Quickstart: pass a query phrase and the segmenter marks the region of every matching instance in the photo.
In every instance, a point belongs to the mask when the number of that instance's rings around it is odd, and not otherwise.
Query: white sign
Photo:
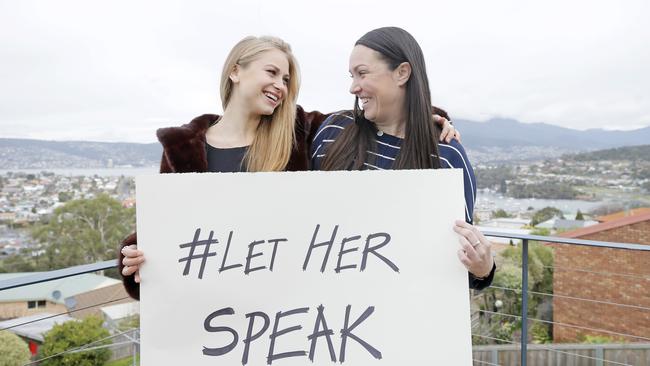
[[[145,253],[146,261],[141,270],[141,365],[330,365],[338,362],[353,365],[471,365],[471,337],[467,271],[457,258],[458,240],[452,229],[455,220],[464,218],[463,178],[461,169],[341,172],[178,174],[137,177],[137,225],[139,246]]]

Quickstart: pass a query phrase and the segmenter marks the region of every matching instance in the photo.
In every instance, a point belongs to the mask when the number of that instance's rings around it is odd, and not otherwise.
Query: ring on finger
[[[476,242],[472,244],[473,249],[474,248],[476,248],[481,244],[480,240],[477,240]]]

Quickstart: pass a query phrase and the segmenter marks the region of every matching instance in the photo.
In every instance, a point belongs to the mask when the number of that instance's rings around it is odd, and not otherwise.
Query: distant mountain
[[[162,151],[160,144],[156,143],[145,144],[131,143],[116,143],[77,141],[50,141],[26,139],[16,139],[0,138],[0,169],[36,169],[59,168],[97,168],[113,166],[129,166],[138,167],[155,166],[159,164]]]
[[[454,120],[456,127],[461,131],[463,144],[468,151],[470,159],[474,164],[489,163],[497,163],[558,157],[565,154],[635,145],[641,145],[650,143],[650,127],[631,131],[608,131],[595,129],[584,131],[570,129],[542,123],[527,124],[510,119],[493,119],[486,122],[477,122],[465,120]],[[114,143],[79,141],[47,141],[41,140],[0,138],[0,169],[19,169],[76,168],[97,168],[110,166],[158,166],[163,148],[157,143],[143,144],[133,143]]]
[[[626,146],[647,144],[650,140],[650,127],[629,131],[608,131],[600,129],[592,129],[584,131],[576,130],[543,123],[522,123],[512,119],[500,119],[496,118],[485,122],[477,122],[465,120],[454,120],[454,124],[458,127],[461,132],[464,145],[470,149],[476,148],[495,147],[506,148],[514,146],[533,146],[566,149],[577,151],[594,150]]]

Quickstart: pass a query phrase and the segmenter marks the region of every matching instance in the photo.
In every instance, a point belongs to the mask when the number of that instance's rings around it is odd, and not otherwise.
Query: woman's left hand
[[[491,244],[479,230],[472,225],[460,220],[456,220],[454,228],[454,231],[459,234],[459,242],[462,248],[458,250],[458,256],[461,262],[464,264],[468,271],[478,278],[485,278],[491,273],[494,263],[491,251]]]

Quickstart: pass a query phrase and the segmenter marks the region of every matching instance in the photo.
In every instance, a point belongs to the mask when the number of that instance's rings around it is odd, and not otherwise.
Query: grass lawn
[[[105,364],[105,366],[131,366],[132,364],[132,357],[128,357],[119,360],[111,361]],[[136,365],[139,365],[139,354],[136,359]]]

